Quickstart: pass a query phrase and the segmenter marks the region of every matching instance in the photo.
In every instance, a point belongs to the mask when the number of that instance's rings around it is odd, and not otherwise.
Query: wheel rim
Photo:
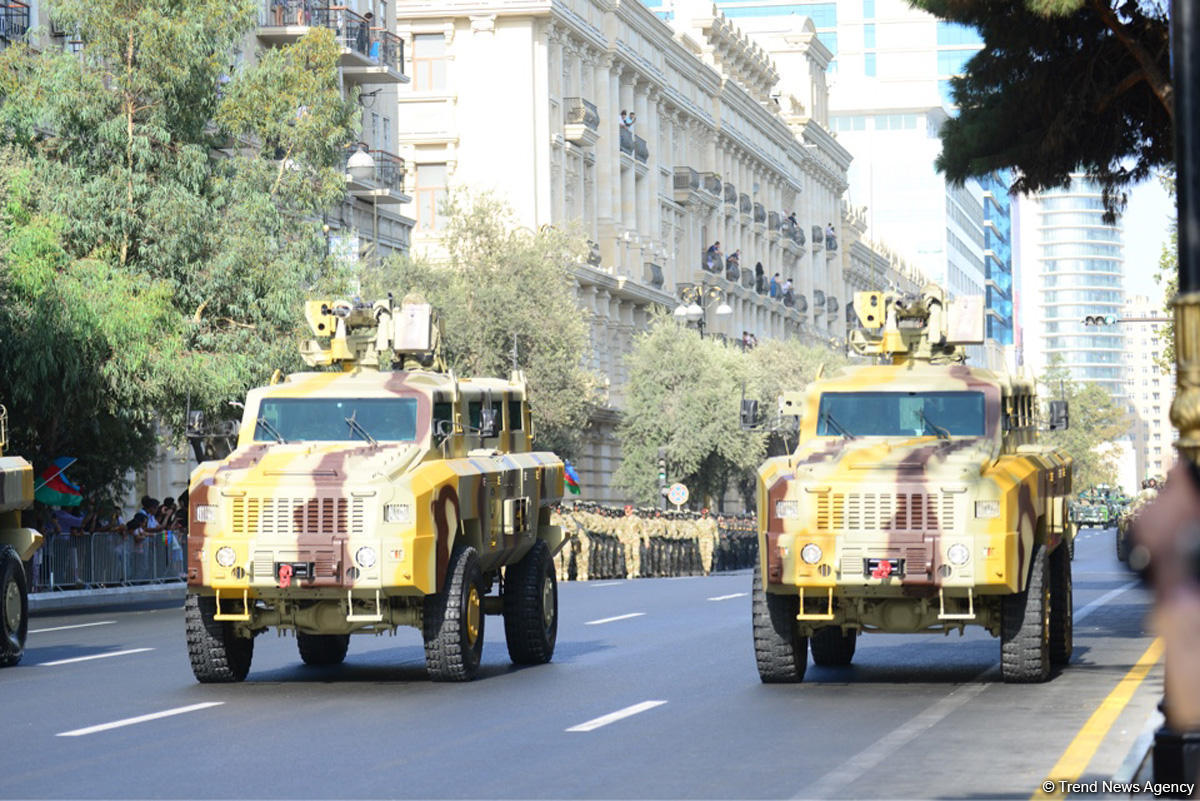
[[[543,576],[542,591],[542,606],[544,627],[549,630],[553,624],[556,613],[556,602],[554,590],[554,583],[550,575]]]
[[[481,614],[481,605],[479,592],[476,587],[472,586],[469,591],[467,601],[466,625],[468,640],[471,645],[475,644],[479,635]]]
[[[15,633],[19,630],[21,619],[21,605],[20,590],[16,581],[12,580],[7,583],[4,589],[3,606],[4,619],[7,631]]]

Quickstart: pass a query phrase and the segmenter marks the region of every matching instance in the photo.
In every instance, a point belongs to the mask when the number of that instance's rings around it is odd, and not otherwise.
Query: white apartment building
[[[1145,478],[1165,476],[1175,462],[1175,450],[1172,444],[1178,435],[1170,421],[1169,413],[1175,390],[1174,368],[1163,371],[1161,364],[1165,344],[1161,338],[1159,322],[1124,322],[1126,397],[1133,424],[1131,428],[1132,448],[1136,462],[1136,489]],[[1125,305],[1121,315],[1125,318],[1164,318],[1162,302],[1155,302],[1144,296],[1133,296]]]
[[[1104,208],[1100,188],[1077,175],[1072,185],[1064,190],[1054,190],[1018,200],[1021,233],[1022,339],[1024,362],[1035,376],[1041,373],[1054,358],[1060,359],[1077,381],[1099,383],[1120,400],[1126,391],[1126,367],[1122,354],[1127,346],[1124,329],[1120,325],[1097,326],[1084,324],[1085,316],[1121,316],[1125,308],[1123,236],[1120,222],[1110,226],[1103,221]]]
[[[593,244],[589,263],[571,266],[581,305],[590,317],[593,366],[608,379],[608,407],[597,415],[578,465],[587,498],[619,501],[608,481],[621,456],[613,435],[628,377],[625,357],[654,307],[674,308],[683,289],[700,284],[719,288],[733,313],[721,318],[707,311],[707,331],[737,337],[746,330],[760,338],[797,336],[825,342],[846,336],[847,264],[868,272],[899,262],[871,258],[850,243],[862,233],[841,202],[851,155],[826,130],[824,76],[830,54],[807,28],[795,52],[810,72],[802,92],[775,93],[779,72],[767,53],[705,2],[665,23],[637,0],[535,0],[518,6],[496,0],[447,3],[420,0],[399,5],[397,31],[405,43],[413,82],[400,96],[401,150],[410,168],[414,248],[438,249],[441,199],[455,185],[496,192],[512,205],[522,226],[576,226]],[[795,303],[789,308],[756,287],[754,268],[760,261],[768,278],[776,272],[796,285]],[[706,248],[718,240],[725,255],[740,251],[741,275],[707,269]],[[637,114],[632,128],[621,125],[621,111]],[[895,280],[882,275],[857,286]]]

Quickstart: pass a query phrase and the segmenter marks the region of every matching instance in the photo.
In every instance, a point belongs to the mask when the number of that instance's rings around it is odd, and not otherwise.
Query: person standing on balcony
[[[711,272],[717,270],[718,261],[722,255],[719,241],[715,241],[706,251],[706,269]]]
[[[765,272],[761,260],[755,264],[755,290],[760,294],[762,294],[765,287]]]
[[[623,109],[620,113],[621,125],[627,129],[632,133],[634,125],[636,121],[636,112],[629,112]]]
[[[787,220],[794,226],[798,227],[798,223],[796,215],[794,210],[787,215]]]
[[[836,249],[836,235],[835,230],[831,222],[827,224],[825,231],[826,243],[827,249]]]
[[[789,278],[784,283],[782,289],[782,299],[785,305],[790,306],[794,305],[793,288],[793,281]]]
[[[776,298],[779,296],[780,286],[779,279],[781,275],[777,272],[771,277],[769,288],[769,297]]]

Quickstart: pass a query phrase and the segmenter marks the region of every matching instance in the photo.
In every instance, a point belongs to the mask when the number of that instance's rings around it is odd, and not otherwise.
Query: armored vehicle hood
[[[214,473],[214,483],[221,485],[285,485],[324,486],[341,484],[351,480],[356,484],[378,480],[391,480],[421,461],[426,449],[414,443],[381,443],[377,445],[321,442],[296,443],[260,443],[238,448]]]
[[[814,440],[802,445],[792,458],[796,476],[819,481],[834,476],[878,479],[882,474],[895,475],[899,478],[924,476],[945,480],[978,478],[996,459],[996,443],[984,437],[968,437],[940,440],[935,437],[923,436],[908,438],[861,438],[852,440],[833,438]]]

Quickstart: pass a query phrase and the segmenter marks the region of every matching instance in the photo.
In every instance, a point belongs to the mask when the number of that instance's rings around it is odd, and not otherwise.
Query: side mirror
[[[1049,431],[1065,430],[1069,428],[1069,417],[1068,402],[1064,400],[1052,400],[1049,404]]]
[[[758,401],[754,399],[741,399],[740,419],[742,429],[752,429],[758,427]]]

